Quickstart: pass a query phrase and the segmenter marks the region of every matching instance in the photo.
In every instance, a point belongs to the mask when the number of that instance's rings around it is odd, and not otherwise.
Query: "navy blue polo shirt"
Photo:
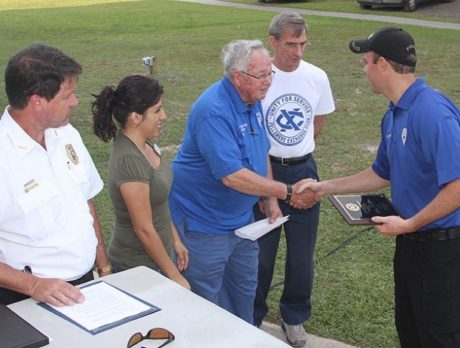
[[[390,181],[392,201],[405,219],[412,217],[430,203],[445,185],[460,178],[460,116],[459,109],[445,96],[429,87],[422,78],[418,80],[408,88],[395,106],[392,102],[381,123],[381,141],[376,159],[372,167],[376,174],[385,179]],[[460,226],[460,209],[428,225],[424,226],[423,230],[433,228],[445,228]]]
[[[263,124],[261,106],[259,102],[250,106],[245,104],[228,78],[224,77],[221,81],[214,84],[201,95],[191,108],[182,144],[172,165],[174,176],[169,202],[173,220],[177,223],[185,218],[189,230],[199,232],[219,234],[232,232],[236,229],[249,223],[252,218],[252,209],[259,197],[238,192],[223,185],[221,179],[242,169],[246,168],[264,177],[267,175],[267,163],[269,144]]]

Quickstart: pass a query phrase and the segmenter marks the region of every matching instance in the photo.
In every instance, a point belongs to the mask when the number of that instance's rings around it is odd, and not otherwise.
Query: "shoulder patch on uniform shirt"
[[[68,158],[76,165],[79,163],[79,158],[75,151],[74,146],[73,148],[72,144],[66,144],[65,147]]]
[[[267,110],[266,123],[268,134],[277,142],[286,146],[293,146],[298,144],[303,140],[312,124],[313,118],[311,104],[303,97],[296,94],[285,94],[274,100]]]

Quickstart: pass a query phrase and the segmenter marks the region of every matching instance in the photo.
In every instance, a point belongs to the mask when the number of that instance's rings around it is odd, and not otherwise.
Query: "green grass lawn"
[[[92,122],[90,112],[91,93],[97,93],[105,84],[114,84],[127,74],[148,72],[141,62],[141,57],[153,55],[157,57],[157,77],[165,87],[164,103],[169,119],[159,141],[168,160],[172,159],[181,140],[189,108],[198,95],[213,82],[221,78],[223,69],[220,60],[221,48],[230,40],[244,38],[259,38],[265,41],[268,24],[274,13],[160,0],[141,1],[73,0],[48,1],[42,0],[0,0],[0,71],[4,71],[7,60],[17,51],[34,42],[40,42],[58,47],[79,60],[85,68],[78,87],[79,104],[72,121],[80,131],[104,180],[111,146],[98,140],[92,133]],[[392,268],[393,239],[382,237],[372,230],[361,235],[343,249],[317,264],[313,301],[314,314],[306,329],[313,334],[336,339],[361,347],[398,347],[393,321]],[[336,103],[336,112],[330,116],[323,133],[319,139],[315,153],[322,179],[353,173],[368,166],[372,162],[379,139],[379,122],[388,102],[382,96],[372,95],[362,71],[361,57],[348,51],[349,39],[364,37],[385,24],[376,22],[309,16],[311,48],[306,54],[306,59],[324,69],[329,75]],[[460,104],[460,71],[457,58],[460,50],[460,36],[458,31],[406,26],[416,39],[419,61],[418,72],[433,86],[451,96],[455,103]],[[323,203],[316,256],[321,256],[361,228],[347,226],[329,202],[324,198]],[[95,199],[106,236],[110,237],[112,221],[110,201],[105,190]],[[271,307],[268,319],[274,322],[280,321],[277,305],[281,287],[275,287],[270,295]],[[0,89],[0,105],[7,105],[2,78]],[[280,262],[275,280],[282,279],[282,266]],[[279,256],[281,262],[284,252],[283,248]]]

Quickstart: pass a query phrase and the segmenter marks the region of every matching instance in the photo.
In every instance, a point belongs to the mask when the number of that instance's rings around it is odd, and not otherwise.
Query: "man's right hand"
[[[312,179],[303,179],[293,185],[293,190],[292,197],[290,203],[294,208],[303,209],[308,209],[314,206],[321,199],[321,195],[314,190],[309,187],[309,185],[313,185],[318,184],[316,180]]]
[[[36,277],[35,281],[33,284],[29,295],[35,300],[59,307],[66,306],[70,306],[75,304],[84,302],[84,297],[79,288],[59,279],[45,279]]]

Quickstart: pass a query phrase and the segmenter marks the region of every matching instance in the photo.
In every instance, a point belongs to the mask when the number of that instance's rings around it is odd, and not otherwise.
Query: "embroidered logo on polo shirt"
[[[404,145],[405,145],[407,137],[407,128],[403,128],[401,135],[401,138]]]
[[[263,121],[263,117],[261,113],[259,112],[257,112],[256,115],[257,120],[259,125],[261,126]]]
[[[240,124],[239,127],[240,131],[243,136],[246,134],[246,131],[248,127],[248,124],[246,123],[242,123],[244,124]]]
[[[266,125],[269,135],[277,142],[283,145],[292,146],[299,144],[304,139],[313,120],[312,109],[310,104],[306,99],[299,95],[295,94],[286,94],[275,99],[268,109],[266,119]]]

